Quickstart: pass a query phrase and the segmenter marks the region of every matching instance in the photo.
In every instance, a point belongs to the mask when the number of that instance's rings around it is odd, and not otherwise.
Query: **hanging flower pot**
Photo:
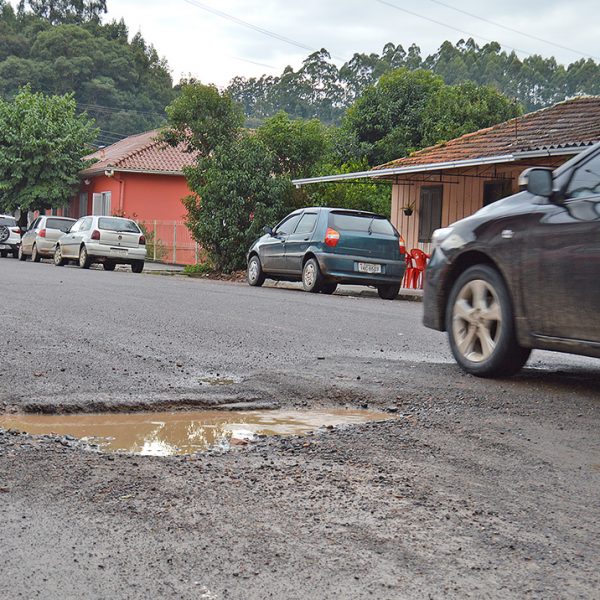
[[[404,207],[403,210],[404,215],[407,216],[411,216],[413,212],[413,208],[411,207]]]

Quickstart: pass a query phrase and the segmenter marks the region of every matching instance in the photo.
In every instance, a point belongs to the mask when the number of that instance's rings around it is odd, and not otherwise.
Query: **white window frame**
[[[111,191],[106,192],[94,193],[92,197],[92,215],[97,216],[111,216]]]

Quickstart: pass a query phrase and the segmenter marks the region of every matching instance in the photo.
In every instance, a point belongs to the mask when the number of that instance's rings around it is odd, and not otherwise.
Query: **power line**
[[[281,35],[274,32],[252,24],[239,18],[219,10],[206,5],[196,0],[183,0],[187,3],[215,15],[255,31],[272,38],[311,52],[316,50],[312,47],[304,44],[296,40]],[[333,58],[346,62],[343,58],[332,55]]]
[[[564,46],[555,42],[541,38],[532,34],[526,33],[513,28],[491,20],[453,6],[439,0],[429,0],[432,2],[468,16],[493,25],[506,30],[556,47],[589,58],[593,58],[600,61],[600,58],[587,53],[582,52],[578,50]]]
[[[84,103],[82,102],[77,102],[78,106],[88,107],[92,110],[102,111],[121,112],[132,112],[140,114],[152,115],[159,116],[165,119],[165,115],[161,113],[150,111],[144,111],[130,108],[110,107],[104,105]]]
[[[402,12],[409,14],[436,24],[473,37],[490,42],[495,42],[508,49],[528,55],[534,54],[533,53],[505,44],[503,44],[495,40],[476,34],[472,33],[437,20],[433,19],[398,6],[385,0],[375,0],[378,2]]]

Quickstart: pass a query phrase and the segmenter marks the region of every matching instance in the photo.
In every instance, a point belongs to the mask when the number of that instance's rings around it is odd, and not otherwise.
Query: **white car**
[[[14,217],[10,215],[0,215],[0,256],[5,258],[10,252],[15,259],[18,256],[19,248],[21,241],[21,230],[18,226]]]
[[[88,269],[92,263],[101,263],[106,271],[112,271],[117,264],[130,264],[134,273],[142,273],[146,256],[146,242],[142,231],[134,221],[125,218],[105,216],[87,216],[79,219],[70,229],[58,239],[54,251],[54,265],[62,266],[71,260],[77,261],[81,268]]]
[[[71,218],[43,215],[34,220],[22,238],[18,256],[21,261],[25,261],[29,255],[33,262],[38,262],[43,258],[52,257],[55,249],[57,240],[72,227],[76,220]]]

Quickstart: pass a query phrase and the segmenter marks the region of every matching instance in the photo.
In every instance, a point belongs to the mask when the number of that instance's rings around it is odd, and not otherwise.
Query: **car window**
[[[16,221],[14,218],[10,217],[0,217],[0,225],[11,227],[12,227],[16,225]]]
[[[376,215],[369,215],[341,212],[331,212],[329,219],[329,226],[338,231],[346,231],[367,232],[389,235],[395,235],[395,231],[393,226],[386,218]]]
[[[30,231],[36,229],[41,220],[41,218],[38,218],[34,220],[29,227],[28,231]]]
[[[86,231],[90,229],[92,224],[92,218],[90,217],[86,217],[81,223],[79,229],[79,231]]]
[[[301,213],[290,217],[285,220],[279,225],[276,227],[275,234],[281,234],[286,235],[292,233],[294,230],[301,217]]]
[[[318,215],[315,213],[305,213],[301,218],[296,228],[295,233],[302,234],[312,233],[313,229],[314,230]]]
[[[596,195],[600,195],[600,154],[598,154],[576,169],[568,185],[566,195],[567,198],[575,198],[592,196]]]
[[[140,233],[140,230],[136,223],[130,220],[116,217],[106,217],[98,219],[98,224],[99,229],[131,233]]]
[[[47,228],[59,230],[63,232],[67,232],[70,228],[74,221],[65,219],[52,218],[48,218],[46,222],[46,226]]]
[[[79,219],[79,220],[75,222],[75,223],[71,228],[70,232],[73,233],[78,232],[80,229],[83,219]]]

